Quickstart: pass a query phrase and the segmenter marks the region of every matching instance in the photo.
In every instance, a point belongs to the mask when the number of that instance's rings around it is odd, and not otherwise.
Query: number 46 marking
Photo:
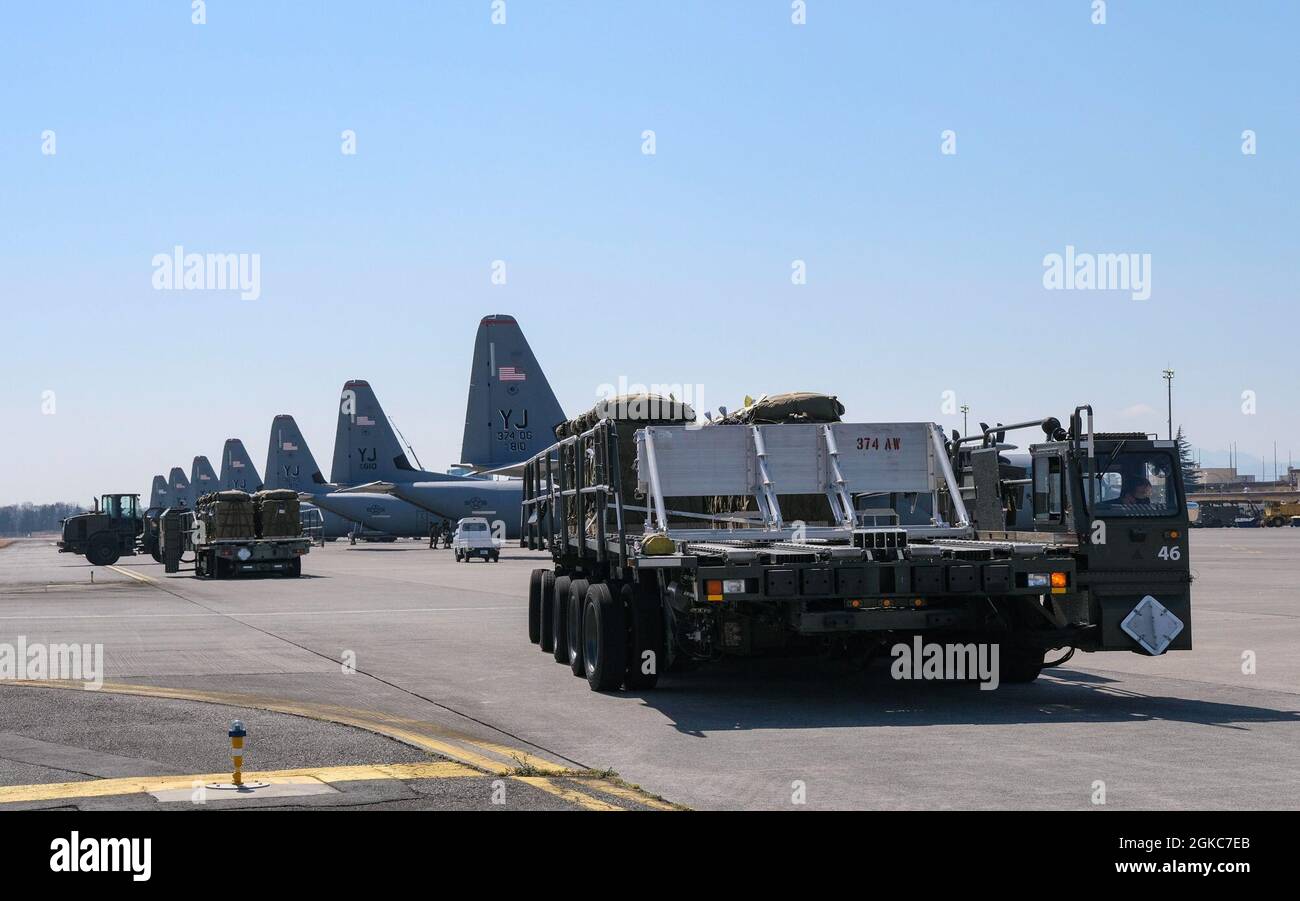
[[[1178,561],[1181,557],[1181,549],[1177,546],[1162,546],[1157,555],[1161,560]]]

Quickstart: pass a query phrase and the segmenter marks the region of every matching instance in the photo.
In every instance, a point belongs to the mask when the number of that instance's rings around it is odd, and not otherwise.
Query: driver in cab
[[[1106,502],[1105,506],[1113,507],[1134,506],[1151,506],[1152,484],[1146,477],[1138,477],[1125,482],[1124,486],[1119,497]]]

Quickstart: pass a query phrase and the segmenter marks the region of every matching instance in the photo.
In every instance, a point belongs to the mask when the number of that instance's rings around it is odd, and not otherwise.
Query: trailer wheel
[[[1037,649],[1029,650],[1003,646],[999,655],[999,678],[1002,683],[1029,683],[1035,681],[1041,673],[1044,661],[1045,652]]]
[[[554,653],[554,637],[553,624],[555,603],[560,599],[567,598],[571,579],[565,575],[553,579],[549,591],[544,590],[542,596],[541,611],[541,631],[539,645],[541,650],[546,653]]]
[[[572,674],[576,677],[585,677],[586,673],[584,660],[583,647],[584,641],[582,624],[586,603],[586,590],[581,594],[571,589],[568,602],[567,632],[568,640],[568,661]]]
[[[584,664],[589,687],[594,691],[617,690],[625,677],[627,639],[626,620],[622,599],[613,597],[607,584],[598,583],[588,589],[583,620],[584,645],[583,650]]]
[[[571,580],[568,595],[556,597],[553,614],[553,624],[554,634],[553,651],[555,662],[570,664],[569,647],[570,634],[568,625],[572,597],[576,595],[585,598],[590,582],[585,579],[577,578]]]
[[[652,592],[639,585],[627,584],[622,587],[622,598],[631,627],[631,653],[627,662],[626,684],[629,689],[653,689],[657,683],[659,672],[666,659],[664,643],[665,634],[663,614],[656,591]]]
[[[541,593],[542,581],[545,569],[537,568],[530,573],[528,604],[528,636],[531,643],[536,644],[540,643],[541,621]]]
[[[92,565],[101,566],[108,566],[116,563],[120,556],[115,537],[106,533],[102,533],[92,537],[89,542],[85,557]]]

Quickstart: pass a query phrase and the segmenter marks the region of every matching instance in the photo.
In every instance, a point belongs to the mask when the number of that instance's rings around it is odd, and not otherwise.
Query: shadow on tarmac
[[[643,703],[665,715],[680,733],[703,737],[707,732],[764,729],[895,727],[946,725],[1029,725],[1055,723],[1173,721],[1248,730],[1251,723],[1300,722],[1300,711],[1138,693],[1117,687],[1120,680],[1064,668],[1049,669],[1035,684],[1002,684],[995,690],[982,690],[974,682],[895,681],[881,662],[854,673],[834,672],[812,660],[749,661],[716,662],[691,672],[662,676],[656,690],[621,692],[616,696]]]

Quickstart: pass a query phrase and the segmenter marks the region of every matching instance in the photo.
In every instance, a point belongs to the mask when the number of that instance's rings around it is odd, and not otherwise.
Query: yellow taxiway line
[[[136,581],[148,584],[153,584],[157,581],[150,576],[140,573],[135,572],[129,569],[115,565],[110,565],[107,568],[121,575],[123,575]]]
[[[549,778],[543,777],[514,777],[515,781],[521,782],[569,802],[577,804],[585,809],[600,811],[620,811],[626,809],[583,793],[569,787],[557,784]],[[602,791],[607,787],[601,784]]]
[[[0,786],[0,803],[34,802],[75,798],[108,797],[193,788],[195,784],[220,783],[229,782],[231,775],[226,773],[159,777],[130,777],[95,779],[82,781],[14,786]],[[243,774],[246,780],[280,784],[335,783],[392,779],[402,780],[465,777],[483,777],[482,773],[450,760],[415,764],[333,766],[262,772],[247,772]]]

